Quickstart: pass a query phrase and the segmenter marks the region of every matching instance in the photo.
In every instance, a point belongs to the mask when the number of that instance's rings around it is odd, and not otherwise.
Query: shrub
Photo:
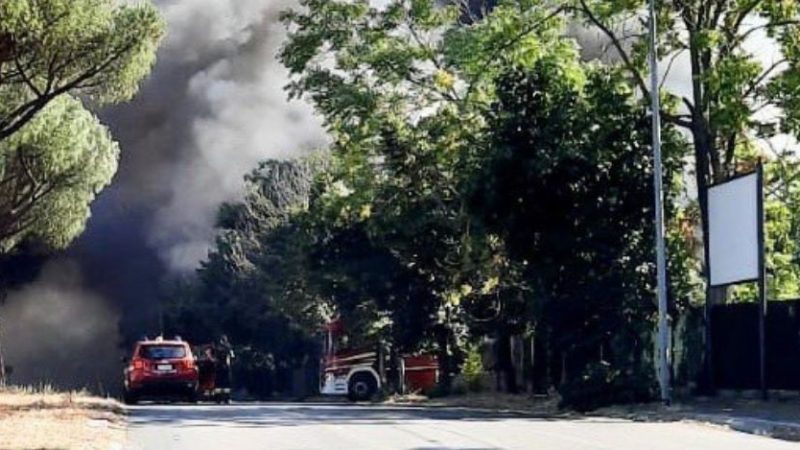
[[[603,361],[588,365],[581,376],[566,382],[559,387],[561,398],[560,407],[573,409],[582,412],[589,411],[614,404],[625,403],[638,403],[652,401],[655,381],[651,373],[642,371],[627,373],[615,368],[610,363]]]
[[[466,385],[467,390],[471,392],[481,392],[484,388],[483,382],[485,371],[483,365],[481,352],[478,346],[471,346],[467,351],[465,361],[462,368],[462,375]]]

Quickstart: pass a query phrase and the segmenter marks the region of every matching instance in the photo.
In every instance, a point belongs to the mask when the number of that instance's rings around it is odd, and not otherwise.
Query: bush
[[[427,389],[423,390],[422,394],[426,396],[431,399],[438,398],[446,397],[450,395],[459,395],[464,392],[459,392],[458,388],[454,386],[449,389],[445,389],[444,387],[437,383],[436,385]]]
[[[481,392],[484,388],[483,382],[485,373],[483,365],[481,352],[478,346],[471,346],[467,351],[465,361],[462,368],[462,375],[468,391],[473,392]]]
[[[625,373],[605,361],[589,364],[582,375],[561,385],[559,391],[561,398],[560,407],[573,409],[582,412],[589,411],[614,404],[627,403],[639,403],[652,401],[655,390],[655,381],[651,373],[639,371],[632,373]]]

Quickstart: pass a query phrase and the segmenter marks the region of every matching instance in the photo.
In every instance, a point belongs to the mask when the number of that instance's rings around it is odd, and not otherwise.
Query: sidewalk
[[[669,407],[658,404],[613,406],[596,411],[589,415],[622,418],[637,421],[689,421],[726,427],[736,431],[793,441],[800,441],[800,396],[795,395],[766,401],[742,398],[699,398],[677,403]]]
[[[459,407],[490,410],[542,417],[558,417],[568,419],[578,419],[582,417],[605,417],[646,422],[671,422],[684,421],[713,426],[718,426],[741,432],[792,441],[800,442],[800,395],[794,394],[784,395],[769,401],[743,397],[727,398],[723,396],[712,398],[697,398],[679,402],[668,407],[658,403],[612,406],[584,414],[557,409],[557,398],[534,399],[526,395],[513,395],[488,392],[482,393],[431,399],[421,396],[403,396],[391,398],[385,403],[393,405]]]

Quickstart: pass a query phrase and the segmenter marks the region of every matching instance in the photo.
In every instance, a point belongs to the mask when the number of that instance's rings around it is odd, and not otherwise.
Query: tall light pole
[[[649,0],[649,21],[651,92],[652,129],[654,168],[655,213],[657,276],[658,323],[658,340],[657,371],[662,401],[668,404],[671,400],[671,393],[669,363],[670,332],[667,317],[667,306],[666,253],[664,238],[665,231],[664,218],[661,143],[661,129],[657,37],[657,30],[655,0]]]

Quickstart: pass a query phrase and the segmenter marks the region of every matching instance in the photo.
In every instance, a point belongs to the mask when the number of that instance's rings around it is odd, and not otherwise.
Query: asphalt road
[[[226,406],[194,405],[178,406],[142,405],[131,409],[128,450],[248,450],[330,449],[353,450],[369,449],[388,450],[462,450],[511,449],[561,450],[603,449],[632,450],[744,449],[748,450],[797,449],[797,444],[689,423],[637,423],[613,419],[549,419],[480,412],[465,409],[417,408],[316,404],[235,404]]]

